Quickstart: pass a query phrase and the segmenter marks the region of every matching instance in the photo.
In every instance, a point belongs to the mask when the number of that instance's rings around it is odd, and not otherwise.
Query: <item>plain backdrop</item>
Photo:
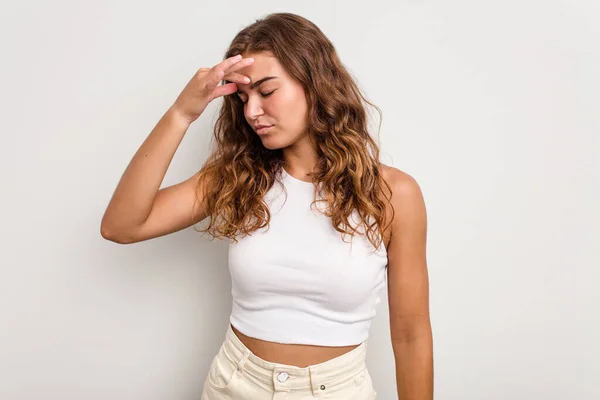
[[[600,4],[596,1],[369,1],[240,2],[146,1],[35,1],[4,4],[0,13],[1,152],[0,399],[9,400],[198,400],[209,365],[223,340],[231,305],[226,242],[206,237],[190,228],[155,240],[125,246],[106,241],[100,236],[100,220],[115,187],[131,157],[195,72],[220,62],[228,45],[240,28],[271,12],[285,11],[300,14],[317,24],[332,42],[366,96],[384,111],[379,138],[383,162],[411,174],[423,189],[429,217],[428,257],[435,365],[436,400],[572,399],[600,399],[600,272],[600,158]],[[207,157],[219,101],[215,101],[189,130],[173,160],[162,186],[182,181],[199,169]],[[396,399],[394,362],[389,333],[387,301],[384,297],[372,326],[367,360],[380,400]]]

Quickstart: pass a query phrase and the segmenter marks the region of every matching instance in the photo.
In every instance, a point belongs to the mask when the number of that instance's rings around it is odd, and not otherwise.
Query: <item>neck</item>
[[[318,159],[317,152],[315,147],[307,135],[291,146],[284,149],[283,156],[286,171],[293,176],[303,179],[310,180],[309,173],[317,172],[316,169]]]

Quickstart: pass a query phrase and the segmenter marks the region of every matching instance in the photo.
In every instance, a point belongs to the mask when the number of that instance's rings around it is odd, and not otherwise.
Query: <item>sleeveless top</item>
[[[383,243],[376,251],[364,233],[363,225],[358,231],[364,234],[344,235],[334,229],[330,218],[319,212],[327,204],[316,202],[311,209],[311,203],[315,197],[315,184],[292,177],[282,168],[278,180],[265,195],[264,199],[271,213],[270,225],[229,243],[228,259],[233,301],[230,323],[245,335],[267,341],[290,344],[304,344],[328,346],[343,346],[360,344],[368,338],[371,322],[375,315],[381,292],[386,284],[387,252]],[[354,214],[349,222],[356,227],[359,220]]]

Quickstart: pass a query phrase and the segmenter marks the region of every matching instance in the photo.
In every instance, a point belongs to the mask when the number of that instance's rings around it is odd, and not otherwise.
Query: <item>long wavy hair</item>
[[[384,222],[386,218],[386,205],[380,196],[385,185],[391,194],[390,187],[381,176],[378,146],[369,134],[367,124],[367,115],[364,104],[370,105],[378,111],[381,125],[382,111],[366,99],[340,60],[333,45],[317,26],[303,17],[289,13],[274,13],[256,21],[239,32],[225,53],[224,59],[240,54],[267,51],[273,54],[289,74],[301,84],[305,92],[308,106],[308,132],[317,150],[318,162],[311,178],[319,189],[315,191],[321,199],[315,199],[311,205],[318,201],[326,202],[324,214],[331,218],[334,229],[345,235],[365,234],[376,250],[383,241]],[[214,129],[215,147],[200,171],[198,182],[198,195],[201,181],[205,176],[210,184],[205,186],[204,206],[210,221],[207,227],[201,230],[215,237],[226,237],[237,243],[236,235],[247,235],[269,224],[271,215],[263,197],[277,180],[284,163],[282,149],[266,149],[245,118],[242,101],[236,96],[223,96],[223,102]],[[354,212],[359,218],[358,226],[353,226],[349,220]],[[360,225],[366,229],[359,233]]]

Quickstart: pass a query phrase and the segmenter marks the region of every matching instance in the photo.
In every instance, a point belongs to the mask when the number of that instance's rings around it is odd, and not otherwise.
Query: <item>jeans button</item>
[[[283,372],[282,372],[278,374],[277,379],[279,382],[283,383],[287,381],[289,376],[287,373]]]

